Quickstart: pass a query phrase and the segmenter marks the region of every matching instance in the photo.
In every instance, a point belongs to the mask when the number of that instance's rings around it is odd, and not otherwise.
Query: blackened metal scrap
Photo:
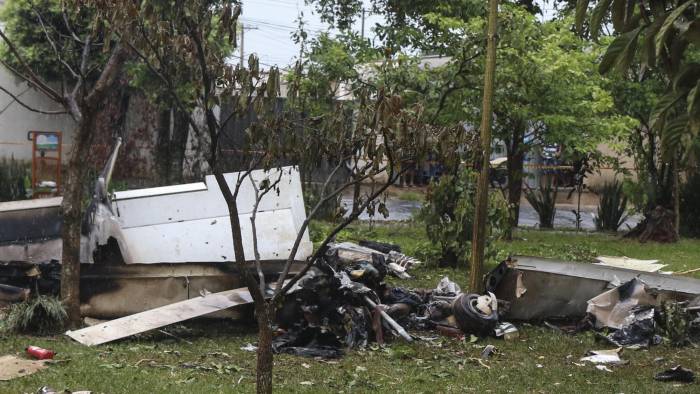
[[[407,304],[414,307],[425,304],[425,299],[417,293],[413,291],[410,291],[404,288],[394,287],[385,292],[384,299],[384,303],[389,304],[399,304],[397,303]]]
[[[410,278],[406,271],[413,266],[421,263],[419,260],[403,254],[396,250],[392,245],[380,246],[385,244],[370,244],[378,249],[359,245],[350,242],[329,244],[326,258],[332,265],[353,265],[370,263],[380,272],[382,276],[388,273],[400,278]],[[360,266],[354,269],[356,270],[364,269]]]
[[[358,245],[368,248],[373,249],[382,253],[388,254],[392,251],[401,253],[401,248],[399,245],[374,241],[370,240],[360,240]]]
[[[411,342],[413,339],[410,334],[407,333],[404,328],[400,325],[383,310],[379,308],[379,313],[382,317],[391,327],[394,330],[398,333],[398,335],[405,339],[406,341]],[[377,309],[377,304],[372,301],[369,297],[365,296],[365,301],[369,306],[369,307],[373,309]]]
[[[648,288],[644,282],[635,278],[608,291],[603,292],[597,296],[592,298],[588,302],[588,307],[586,311],[595,317],[595,324],[597,328],[607,327],[619,329],[626,324],[626,320],[631,314],[632,310],[639,306],[657,305],[657,298],[649,292]]]
[[[419,330],[437,330],[448,335],[461,337],[466,333],[484,336],[493,335],[495,326],[498,321],[498,305],[494,296],[469,295],[469,307],[473,314],[463,311],[462,316],[456,317],[452,302],[463,295],[459,286],[445,276],[435,289],[411,289],[387,286],[383,281],[387,271],[386,261],[382,254],[355,245],[336,244],[330,246],[323,258],[314,265],[288,294],[277,318],[277,323],[285,332],[275,339],[275,351],[304,355],[319,355],[330,358],[327,352],[334,347],[339,349],[360,348],[373,339],[381,344],[391,336],[400,337],[410,342],[414,338],[407,332],[407,328]],[[454,322],[462,318],[461,330]],[[475,318],[479,321],[475,323],[463,323]],[[481,312],[477,307],[481,309],[489,309],[487,313]]]
[[[456,283],[452,281],[446,276],[441,279],[436,288],[433,292],[433,295],[436,296],[450,297],[454,298],[458,296],[462,293],[460,286]]]
[[[303,328],[289,330],[274,339],[272,345],[274,353],[284,353],[310,357],[339,358],[344,355],[342,345],[334,334],[325,331],[319,327],[307,327]]]
[[[10,285],[0,284],[0,302],[18,302],[27,300],[30,294],[30,290],[26,288],[13,286]]]
[[[370,328],[369,317],[366,308],[358,307],[353,307],[348,305],[341,308],[339,311],[343,316],[344,326],[346,333],[344,340],[345,345],[350,348],[363,348],[368,344]]]
[[[60,206],[60,198],[53,198],[44,200],[27,200],[3,203],[0,212],[0,245],[39,242],[51,239],[60,238],[63,223]]]
[[[664,382],[675,381],[686,383],[691,383],[695,381],[695,374],[690,370],[684,368],[679,365],[675,367],[659,373],[654,377],[655,380]]]
[[[652,306],[639,306],[630,311],[630,315],[626,318],[622,327],[608,335],[607,338],[610,342],[617,346],[641,348],[649,347],[651,345],[661,343],[661,337],[656,334],[655,311]]]

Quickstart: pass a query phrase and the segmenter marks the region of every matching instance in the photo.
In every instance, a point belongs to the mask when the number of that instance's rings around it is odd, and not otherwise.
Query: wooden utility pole
[[[361,38],[363,38],[364,40],[365,34],[365,20],[366,14],[367,12],[365,8],[362,8],[361,25]]]
[[[245,57],[244,42],[244,35],[246,30],[258,30],[258,26],[245,26],[243,22],[240,22],[240,43],[239,47],[240,63],[241,67],[243,67],[247,66]]]
[[[482,150],[481,171],[478,179],[475,217],[473,226],[472,251],[469,288],[471,292],[483,292],[483,278],[484,255],[486,239],[486,222],[488,210],[489,165],[491,142],[492,103],[493,99],[496,59],[496,40],[498,0],[489,0],[487,45],[482,112],[480,131],[480,143]]]
[[[245,67],[244,44],[244,38],[245,26],[242,21],[241,23],[240,40],[240,46],[239,50],[240,56],[240,66],[241,68]]]

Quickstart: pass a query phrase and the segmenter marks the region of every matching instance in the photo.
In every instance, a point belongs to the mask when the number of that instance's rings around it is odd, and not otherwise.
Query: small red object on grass
[[[35,346],[30,346],[26,348],[26,350],[27,354],[39,360],[52,359],[55,355],[56,353],[50,350],[42,348]]]

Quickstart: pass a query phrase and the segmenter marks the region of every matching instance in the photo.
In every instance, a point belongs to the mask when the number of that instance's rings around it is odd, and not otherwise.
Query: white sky
[[[299,50],[298,46],[293,42],[290,36],[297,28],[296,20],[302,12],[306,25],[307,32],[312,35],[328,29],[312,11],[313,7],[305,5],[304,0],[244,0],[241,20],[246,28],[244,49],[246,58],[250,53],[256,53],[265,67],[273,65],[285,66],[292,63]],[[382,18],[378,16],[368,15],[365,24],[365,33],[367,37],[373,38],[372,27],[377,23],[382,23]],[[547,19],[553,16],[554,12],[550,3],[545,0],[539,0],[545,15],[540,19]],[[353,28],[359,33],[361,26],[358,20]],[[370,0],[364,0],[369,9]],[[237,48],[235,60],[239,58],[239,53]]]
[[[255,52],[265,66],[275,65],[284,66],[292,63],[300,48],[291,40],[291,35],[297,28],[297,19],[302,12],[307,33],[311,36],[327,30],[328,26],[322,23],[319,16],[313,13],[313,7],[305,4],[304,0],[243,0],[243,11],[240,19],[246,28],[244,49],[246,58],[251,52]],[[382,20],[380,17],[368,15],[366,18],[365,33],[367,37],[373,37],[371,27]],[[358,20],[354,29],[359,32],[362,26]],[[235,56],[240,56],[237,48]],[[368,5],[370,1],[365,1]]]

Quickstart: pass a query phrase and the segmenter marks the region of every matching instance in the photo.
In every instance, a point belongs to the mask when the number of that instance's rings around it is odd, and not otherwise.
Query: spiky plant
[[[58,332],[63,328],[67,318],[67,314],[61,302],[56,297],[40,295],[20,303],[14,304],[11,308],[3,325],[3,329],[9,331],[19,333],[29,333],[41,335],[46,335]]]
[[[540,228],[553,228],[554,217],[556,212],[556,205],[555,207],[558,191],[558,189],[554,181],[550,180],[535,191],[526,184],[527,188],[525,195],[526,199],[538,214],[540,223]]]
[[[594,220],[597,230],[602,231],[609,231],[616,232],[628,217],[626,213],[628,198],[624,195],[622,183],[615,180],[605,183],[600,187],[593,190],[600,196],[600,199],[597,214]]]

